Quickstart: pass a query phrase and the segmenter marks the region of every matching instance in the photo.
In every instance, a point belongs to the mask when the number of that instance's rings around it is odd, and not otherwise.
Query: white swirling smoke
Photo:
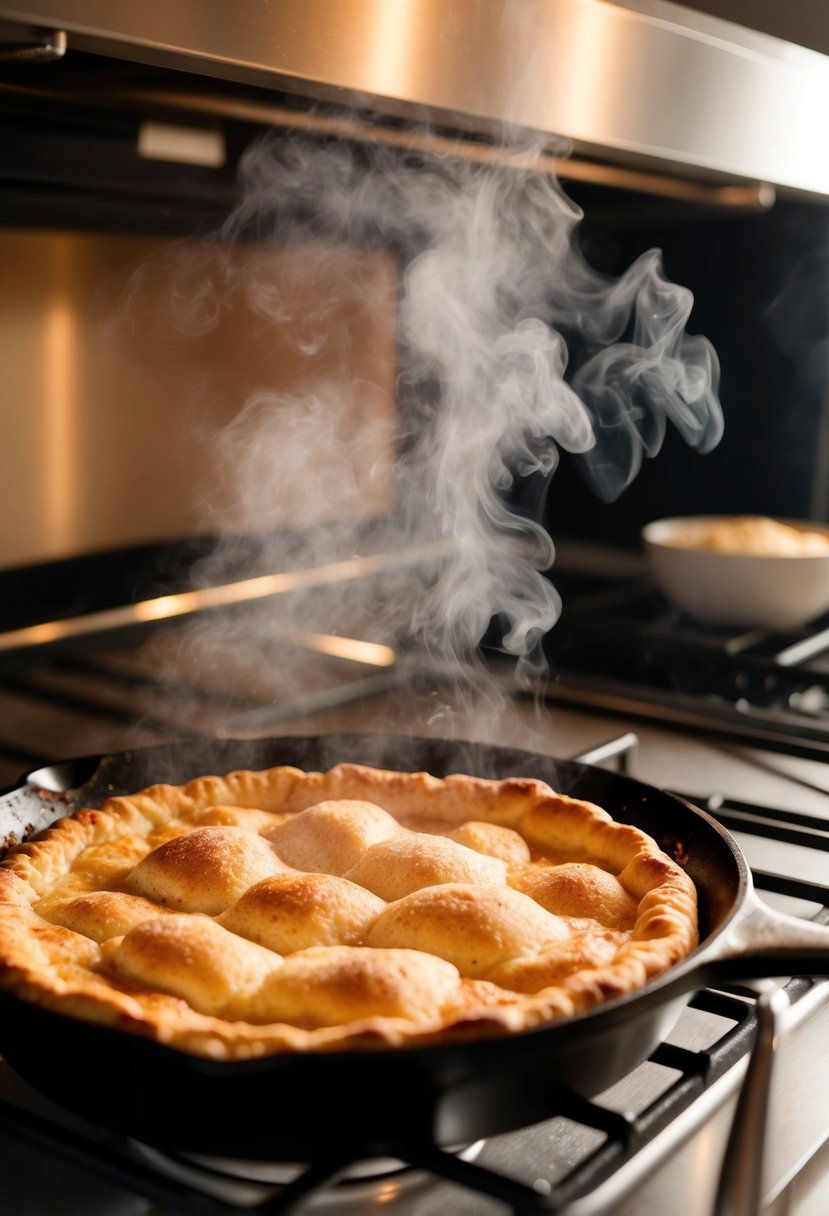
[[[644,457],[655,455],[671,422],[689,444],[703,452],[717,443],[722,429],[716,356],[707,340],[684,333],[693,300],[689,291],[665,281],[656,251],[640,257],[620,279],[610,279],[588,266],[575,240],[580,213],[551,176],[450,160],[402,158],[378,147],[358,154],[344,146],[266,139],[247,153],[242,166],[242,201],[222,232],[223,239],[347,245],[385,242],[403,251],[405,267],[398,307],[400,346],[399,387],[409,421],[397,475],[397,508],[385,544],[401,548],[423,534],[451,538],[455,555],[436,578],[400,599],[388,585],[370,613],[375,636],[382,636],[385,612],[390,635],[408,634],[446,663],[469,659],[494,617],[504,623],[503,646],[528,672],[560,610],[559,598],[545,572],[553,563],[555,548],[542,523],[510,507],[507,494],[516,477],[553,474],[561,449],[582,454],[589,479],[599,494],[612,500],[636,474]],[[304,424],[285,425],[284,399],[263,388],[219,439],[221,456],[239,489],[228,522],[234,531],[263,531],[272,503],[289,490],[309,503],[330,494],[335,515],[347,520],[355,487],[348,477],[314,479],[327,445],[359,462],[360,435],[346,436],[331,419],[338,397],[361,392],[361,386],[321,384],[305,395]],[[243,285],[249,307],[270,326],[290,327],[289,303],[264,273]],[[191,325],[208,329],[221,308],[227,277],[217,276],[191,293]],[[269,539],[272,567],[285,564],[284,540]],[[337,633],[336,603],[341,591],[332,596],[330,630]],[[579,365],[568,369],[569,351],[577,338]],[[304,553],[312,561],[326,555],[322,529],[317,552]],[[317,321],[325,325],[324,300]]]

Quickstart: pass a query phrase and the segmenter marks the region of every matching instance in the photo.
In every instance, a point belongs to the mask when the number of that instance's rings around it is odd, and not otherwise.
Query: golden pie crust
[[[633,991],[686,955],[697,943],[696,889],[688,876],[641,830],[614,822],[604,810],[529,779],[486,780],[458,774],[445,778],[342,764],[324,773],[282,767],[199,778],[181,786],[157,785],[130,796],[112,797],[98,810],[81,810],[9,852],[0,865],[0,987],[36,1004],[149,1037],[194,1054],[238,1060],[273,1053],[401,1047],[512,1033],[572,1015]]]

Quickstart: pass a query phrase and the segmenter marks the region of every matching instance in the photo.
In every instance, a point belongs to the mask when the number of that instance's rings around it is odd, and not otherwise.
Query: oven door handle
[[[739,1097],[721,1169],[713,1216],[754,1216],[763,1210],[764,1167],[770,1090],[774,1064],[784,1016],[790,1005],[786,991],[768,980],[758,996],[756,1037]]]

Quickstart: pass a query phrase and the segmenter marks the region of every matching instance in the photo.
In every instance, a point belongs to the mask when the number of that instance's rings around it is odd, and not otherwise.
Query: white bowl
[[[654,521],[643,528],[642,537],[656,582],[669,601],[697,620],[712,624],[785,630],[800,627],[829,610],[829,550],[782,556],[734,552],[694,547],[693,539],[704,528],[725,524],[737,517],[725,516],[688,516]],[[829,528],[813,521],[777,520],[798,530],[822,534],[829,539]]]

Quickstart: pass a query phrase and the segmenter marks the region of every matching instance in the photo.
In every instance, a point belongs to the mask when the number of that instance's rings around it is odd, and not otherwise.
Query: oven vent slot
[[[0,62],[40,63],[50,63],[63,58],[67,48],[67,36],[65,31],[59,30],[46,31],[34,28],[27,28],[0,22]]]

